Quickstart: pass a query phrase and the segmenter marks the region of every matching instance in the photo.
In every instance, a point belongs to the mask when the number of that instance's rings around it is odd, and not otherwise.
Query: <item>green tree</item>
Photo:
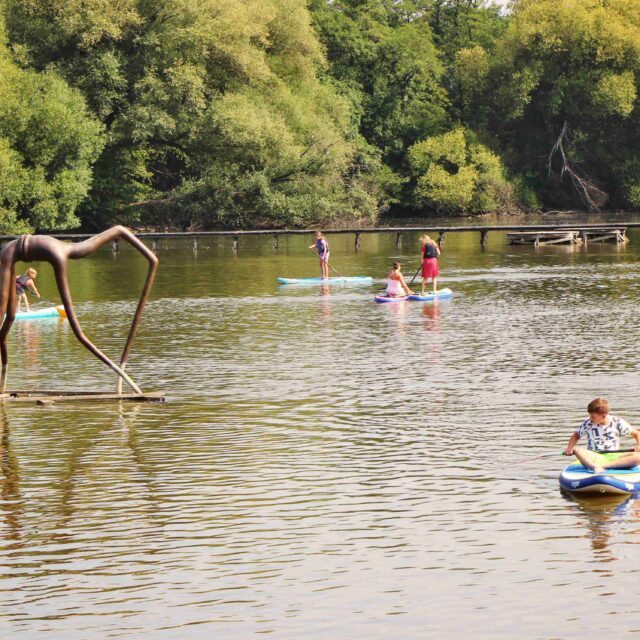
[[[547,205],[562,207],[575,206],[599,207],[608,202],[614,206],[636,206],[640,184],[638,155],[640,124],[637,103],[637,79],[640,75],[640,14],[636,0],[521,0],[514,4],[508,29],[498,45],[483,86],[485,106],[490,108],[489,128],[495,132],[508,152],[508,164],[525,178]]]
[[[0,15],[0,233],[18,233],[37,230],[62,229],[77,226],[76,208],[88,193],[91,183],[91,166],[101,150],[103,138],[101,125],[88,111],[81,93],[72,89],[53,71],[41,73],[20,69],[14,62],[8,50]]]
[[[324,59],[303,0],[156,0],[102,0],[98,2],[7,0],[10,32],[13,42],[23,48],[27,61],[39,69],[54,68],[82,92],[107,129],[107,145],[97,163],[92,197],[80,212],[86,224],[100,226],[117,219],[122,222],[187,220],[197,224],[296,224],[303,220],[330,219],[346,211],[356,216],[375,215],[380,191],[374,176],[381,166],[374,153],[362,153],[346,99],[339,96],[328,79],[321,78]]]
[[[479,213],[504,209],[513,206],[513,196],[511,187],[506,178],[504,168],[498,156],[483,145],[478,143],[472,133],[460,128],[444,134],[432,137],[417,143],[410,148],[409,156],[415,179],[414,197],[418,206],[428,206],[440,212],[459,214],[470,212]]]

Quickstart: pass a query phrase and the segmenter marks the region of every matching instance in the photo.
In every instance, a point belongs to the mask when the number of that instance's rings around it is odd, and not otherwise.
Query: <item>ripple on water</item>
[[[143,388],[165,389],[172,401],[165,406],[11,406],[0,413],[2,464],[0,507],[1,630],[23,636],[176,638],[243,638],[266,633],[278,638],[445,637],[507,638],[586,637],[575,612],[588,609],[592,634],[632,635],[632,628],[618,612],[634,614],[638,502],[573,500],[558,493],[559,453],[592,396],[609,395],[618,413],[637,423],[637,257],[635,248],[619,254],[599,248],[580,253],[469,250],[448,239],[442,265],[455,298],[436,304],[374,305],[372,287],[277,288],[274,277],[309,266],[296,253],[231,262],[217,253],[168,252],[128,368]],[[20,347],[21,366],[10,369],[11,385],[35,388],[53,380],[61,388],[113,388],[113,378],[77,346],[66,323],[17,324],[11,338],[12,355]],[[95,282],[78,297],[78,308],[85,331],[111,356],[118,357],[136,302],[114,282]],[[381,240],[375,254],[341,254],[346,272],[380,276],[395,248]],[[128,265],[133,256],[101,257]],[[552,453],[522,465],[522,458]],[[219,278],[225,266],[233,277]]]

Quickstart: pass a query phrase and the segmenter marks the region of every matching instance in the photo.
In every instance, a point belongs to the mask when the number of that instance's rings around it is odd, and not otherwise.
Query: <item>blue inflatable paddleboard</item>
[[[450,298],[453,296],[453,292],[447,288],[439,289],[435,294],[432,293],[423,295],[415,294],[407,296],[397,296],[393,297],[382,295],[376,295],[374,298],[377,303],[388,303],[408,301],[421,301],[425,302]]]
[[[580,464],[571,464],[560,473],[559,480],[560,486],[563,490],[574,493],[610,494],[629,495],[640,492],[640,466],[627,469],[608,469],[604,474],[597,474]]]

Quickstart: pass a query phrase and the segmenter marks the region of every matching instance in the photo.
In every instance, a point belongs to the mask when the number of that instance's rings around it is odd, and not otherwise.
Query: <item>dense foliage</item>
[[[462,214],[545,207],[636,207],[640,205],[640,130],[636,108],[640,67],[640,0],[516,0],[506,12],[483,0],[0,0],[0,232],[106,226],[111,223],[196,226],[286,226],[371,221],[390,208],[413,215]]]

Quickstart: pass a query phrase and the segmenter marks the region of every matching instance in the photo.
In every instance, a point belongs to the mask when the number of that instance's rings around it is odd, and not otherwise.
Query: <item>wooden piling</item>
[[[233,253],[236,254],[238,253],[239,240],[239,236],[233,236],[232,249]]]
[[[355,250],[358,251],[360,250],[361,246],[361,234],[360,232],[356,232],[355,237]]]
[[[399,231],[396,235],[396,248],[399,249],[401,248],[402,244],[402,233],[400,232]]]
[[[488,241],[488,231],[484,230],[480,231],[480,245],[482,248],[486,248]]]
[[[116,239],[112,240],[111,248],[113,253],[117,253],[119,250],[119,241],[116,237]]]
[[[279,238],[278,234],[274,234],[273,237],[273,241],[272,245],[274,253],[279,251]]]

